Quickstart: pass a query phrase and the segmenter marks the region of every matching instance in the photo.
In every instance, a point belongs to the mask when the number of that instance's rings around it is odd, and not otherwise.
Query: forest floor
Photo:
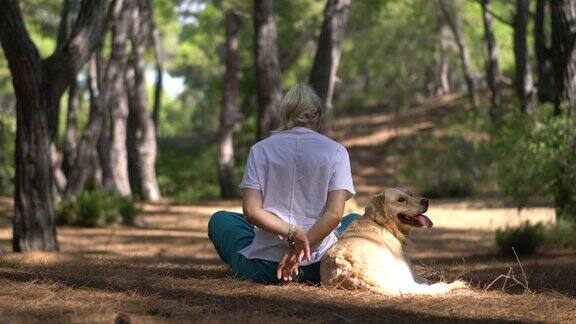
[[[431,279],[448,279],[461,278],[471,283],[473,290],[456,292],[443,297],[387,297],[365,292],[353,292],[299,284],[280,286],[266,286],[236,279],[219,259],[207,237],[206,229],[209,216],[218,209],[240,210],[239,202],[210,202],[196,205],[147,205],[136,227],[115,227],[98,229],[60,228],[58,233],[62,252],[57,254],[34,253],[28,254],[9,253],[11,233],[7,217],[0,218],[3,222],[0,228],[0,306],[0,322],[111,322],[120,317],[136,322],[151,322],[168,320],[210,322],[348,322],[354,323],[391,321],[406,322],[425,321],[429,322],[462,321],[519,321],[574,322],[576,318],[576,281],[574,277],[576,255],[567,251],[556,251],[520,260],[496,258],[492,231],[459,227],[448,221],[452,212],[455,218],[459,216],[491,217],[492,210],[449,206],[432,207],[428,214],[435,222],[435,228],[428,231],[414,231],[411,248],[417,270]],[[11,201],[5,198],[1,203],[3,215],[11,209]],[[505,284],[504,277],[490,284],[500,276],[508,274],[512,277]],[[514,215],[516,211],[503,208],[499,212]],[[530,289],[522,287],[516,280]]]
[[[62,253],[11,254],[11,219],[13,204],[10,198],[0,198],[0,322],[153,322],[172,321],[191,322],[343,322],[347,323],[378,322],[516,321],[527,322],[576,322],[575,251],[548,251],[519,260],[497,258],[493,231],[502,226],[520,224],[526,219],[545,222],[554,220],[554,209],[544,206],[528,208],[520,212],[497,199],[433,200],[428,214],[435,224],[431,230],[415,230],[410,248],[417,270],[432,280],[460,278],[469,282],[474,289],[455,292],[441,297],[387,297],[367,292],[349,291],[293,283],[281,286],[268,286],[235,279],[218,257],[208,239],[206,230],[210,215],[219,209],[240,210],[240,201],[209,201],[192,204],[161,203],[144,205],[135,227],[118,226],[97,229],[62,227],[57,230]],[[385,123],[394,117],[384,113],[366,116],[349,117],[337,120],[332,134],[349,148],[358,195],[357,204],[348,206],[350,210],[358,210],[371,195],[387,184],[389,171],[380,162],[386,142],[392,137]],[[441,118],[444,105],[413,108],[415,121],[421,113]]]

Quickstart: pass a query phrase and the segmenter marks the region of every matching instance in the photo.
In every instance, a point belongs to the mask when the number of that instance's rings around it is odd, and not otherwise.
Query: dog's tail
[[[428,295],[439,295],[447,293],[454,290],[461,289],[468,289],[469,285],[465,282],[460,280],[458,280],[451,283],[447,283],[441,282],[433,284],[422,284],[414,283],[414,285],[405,291],[401,291],[401,294]]]

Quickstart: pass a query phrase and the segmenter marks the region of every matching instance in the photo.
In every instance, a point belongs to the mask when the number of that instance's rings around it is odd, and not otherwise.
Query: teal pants
[[[208,235],[221,259],[230,266],[231,270],[237,277],[250,280],[261,283],[272,284],[276,284],[280,282],[276,277],[277,262],[258,259],[248,259],[239,253],[240,250],[252,243],[255,235],[254,230],[254,226],[247,222],[242,214],[228,211],[219,211],[212,215],[208,225]],[[299,267],[299,274],[295,281],[299,282],[320,283],[320,261],[306,266]],[[360,215],[356,214],[349,214],[342,219],[341,226],[337,229],[338,234],[342,234],[350,224],[354,220]]]

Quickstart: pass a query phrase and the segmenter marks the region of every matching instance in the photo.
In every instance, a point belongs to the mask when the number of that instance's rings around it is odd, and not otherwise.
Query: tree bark
[[[449,65],[447,55],[447,44],[448,38],[449,28],[446,23],[446,19],[440,10],[437,11],[438,35],[439,63],[439,85],[438,94],[443,95],[450,93],[449,72]]]
[[[558,0],[551,2],[552,24],[552,52],[555,82],[556,88],[554,102],[557,111],[561,112],[561,104],[564,100],[568,103],[566,112],[576,123],[576,52],[574,48],[576,40],[576,33],[573,27],[576,17],[576,0]]]
[[[47,251],[57,251],[58,249],[51,194],[52,180],[50,150],[50,137],[44,81],[42,70],[42,62],[37,49],[29,37],[23,21],[17,0],[0,1],[0,40],[12,75],[17,105],[16,160],[15,167],[16,171],[14,199],[15,205],[15,214],[13,220],[13,248],[15,252],[36,250]]]
[[[153,13],[151,0],[147,0],[144,7],[146,12],[149,17],[149,22],[150,40],[154,49],[154,53],[156,77],[154,88],[154,97],[152,117],[153,122],[154,122],[156,139],[158,139],[160,132],[160,115],[163,85],[163,74],[164,70],[163,66],[164,62],[164,52],[163,50],[159,32],[156,25]]]
[[[221,198],[228,199],[237,197],[236,185],[234,179],[234,156],[233,137],[236,130],[239,118],[239,110],[237,105],[238,83],[237,73],[238,67],[238,40],[237,35],[240,25],[240,16],[235,11],[229,11],[226,16],[226,69],[221,110],[220,115],[220,122],[218,152],[219,181],[220,185]]]
[[[479,99],[477,90],[476,77],[472,71],[469,50],[461,32],[457,19],[456,14],[445,1],[447,0],[438,0],[439,6],[451,30],[456,42],[459,52],[460,59],[463,72],[471,104],[475,107],[478,107],[479,103]]]
[[[93,81],[97,83],[97,87],[91,86],[92,91],[96,99],[94,100],[88,123],[85,128],[79,147],[76,160],[68,181],[66,192],[66,196],[71,196],[79,193],[83,190],[91,171],[92,160],[96,159],[96,154],[97,144],[100,138],[103,127],[105,114],[105,110],[108,106],[113,94],[113,87],[119,83],[126,65],[126,44],[130,21],[130,11],[131,5],[129,1],[117,0],[111,7],[111,9],[108,20],[113,25],[112,46],[111,54],[101,81],[99,77]],[[91,65],[92,75],[100,75],[95,61]]]
[[[104,4],[103,0],[83,1],[78,18],[70,38],[47,59],[42,61],[36,48],[29,36],[16,0],[0,1],[0,40],[11,71],[17,102],[16,166],[15,193],[15,215],[13,221],[13,251],[26,251],[35,250],[52,251],[59,250],[54,223],[52,196],[53,179],[51,155],[51,142],[54,113],[61,95],[69,83],[86,62],[94,49],[94,40],[100,37],[102,24],[102,11]]]
[[[4,126],[4,122],[2,118],[0,118],[0,165],[4,165],[6,161],[5,152],[5,147]],[[7,185],[6,179],[4,173],[0,173],[0,190],[4,191]]]
[[[129,92],[129,108],[134,114],[137,119],[140,130],[140,136],[137,141],[140,194],[142,198],[147,201],[158,201],[161,197],[157,182],[155,169],[157,150],[155,125],[148,111],[147,92],[145,77],[145,69],[146,65],[145,58],[146,47],[149,35],[148,29],[150,16],[146,12],[145,8],[147,0],[139,0],[137,6],[132,12],[132,25],[130,37],[133,50],[130,60],[131,69],[127,72],[127,78],[134,80],[126,83],[134,86]]]
[[[65,194],[68,197],[78,194],[85,189],[84,187],[92,170],[92,161],[96,156],[96,146],[101,135],[104,122],[104,114],[105,114],[99,94],[102,90],[97,80],[98,76],[96,58],[90,62],[89,71],[90,78],[89,85],[91,100],[88,122],[83,132],[74,163],[68,178]]]
[[[140,192],[140,170],[138,160],[139,157],[137,145],[137,140],[138,122],[136,112],[129,109],[127,128],[127,135],[126,144],[128,156],[128,162],[129,180],[133,195],[138,195],[141,199]],[[130,108],[130,101],[134,96],[131,92],[134,87],[131,83],[133,83],[133,73],[130,68],[128,68],[125,75],[126,85]]]
[[[562,113],[561,104],[565,101],[567,105],[565,113],[572,118],[572,129],[576,123],[576,31],[573,26],[576,19],[576,0],[558,0],[551,2],[552,42],[552,57],[555,81],[555,94],[554,98],[555,112],[558,114]],[[572,131],[567,140],[571,143],[572,155],[566,156],[564,161],[558,161],[557,182],[557,189],[555,199],[557,218],[568,218],[572,220],[576,219],[576,204],[573,199],[576,192],[574,181],[575,177],[573,155],[576,150],[576,139]]]
[[[63,150],[64,158],[63,156],[62,170],[66,178],[69,174],[76,157],[77,147],[77,138],[78,134],[77,125],[77,115],[80,103],[81,93],[78,88],[77,80],[73,80],[70,84],[68,90],[68,105],[66,123],[66,129]]]
[[[66,181],[65,179],[69,174],[76,157],[78,132],[77,127],[77,114],[80,107],[82,96],[81,89],[78,89],[79,85],[76,75],[70,81],[68,88],[68,100],[67,105],[66,128],[63,149],[63,156],[61,169],[63,176],[63,183],[58,185],[61,194],[65,188]],[[65,0],[63,5],[57,39],[57,47],[63,47],[70,33],[70,30],[77,18],[79,9],[80,2],[72,0]],[[59,163],[54,163],[55,173],[55,179],[58,178],[57,171],[58,173]],[[52,131],[56,131],[58,128],[57,125],[51,127]],[[54,145],[53,154],[58,154]],[[53,134],[53,140],[58,134]]]
[[[280,114],[279,110],[282,97],[281,86],[281,74],[278,55],[277,42],[277,29],[274,14],[274,0],[254,0],[254,20],[255,38],[254,43],[256,67],[256,74],[258,98],[258,121],[257,138],[260,140],[269,136],[271,130],[278,128],[280,124]]]
[[[498,49],[493,30],[492,23],[492,17],[490,7],[490,0],[482,0],[481,5],[482,9],[486,43],[487,47],[487,52],[486,73],[488,86],[491,92],[491,107],[489,113],[491,120],[495,121],[499,119],[501,114],[500,111],[501,98],[499,85],[500,81]]]
[[[324,116],[331,110],[332,100],[337,72],[341,56],[341,44],[345,33],[351,0],[328,0],[325,7],[324,14],[324,20],[318,42],[317,49],[309,80],[312,87],[317,93],[323,101],[326,108]]]
[[[537,0],[535,17],[534,20],[534,40],[535,52],[537,64],[537,74],[538,80],[536,85],[538,98],[542,102],[554,102],[554,78],[552,64],[551,50],[546,33],[546,16],[549,15],[548,9],[548,1],[544,0]]]
[[[127,121],[129,110],[127,97],[124,85],[124,80],[119,78],[117,84],[113,87],[114,94],[109,109],[111,113],[110,144],[110,157],[113,185],[113,190],[126,197],[132,196],[128,174],[128,160],[126,144],[127,128]]]
[[[115,191],[114,170],[113,172],[114,167],[111,158],[112,157],[111,150],[112,141],[111,130],[111,107],[107,107],[102,110],[102,125],[96,148],[98,157],[98,164],[100,168],[100,186],[104,189],[111,191]],[[91,110],[96,111],[98,110],[98,98],[91,96]]]
[[[70,81],[68,88],[68,93],[67,126],[66,130],[63,155],[59,153],[57,147],[56,139],[58,135],[58,128],[60,108],[59,100],[51,112],[55,115],[56,120],[52,120],[53,125],[50,125],[52,139],[51,148],[51,155],[54,181],[53,192],[53,198],[56,203],[61,200],[67,184],[67,179],[75,157],[76,141],[76,112],[80,97],[77,90],[77,81],[75,75]],[[72,0],[65,0],[63,5],[57,37],[57,49],[63,48],[70,34],[69,27],[74,25],[78,15],[80,2]]]
[[[516,14],[514,20],[514,52],[516,65],[515,69],[516,79],[516,89],[521,105],[521,112],[526,113],[533,103],[534,93],[534,88],[531,69],[528,56],[527,37],[527,26],[530,14],[529,9],[529,0],[516,0]]]

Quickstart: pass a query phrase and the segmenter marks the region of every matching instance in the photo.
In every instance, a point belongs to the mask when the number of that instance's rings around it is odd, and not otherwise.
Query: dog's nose
[[[420,204],[426,206],[430,205],[429,204],[429,200],[425,198],[421,198]]]

